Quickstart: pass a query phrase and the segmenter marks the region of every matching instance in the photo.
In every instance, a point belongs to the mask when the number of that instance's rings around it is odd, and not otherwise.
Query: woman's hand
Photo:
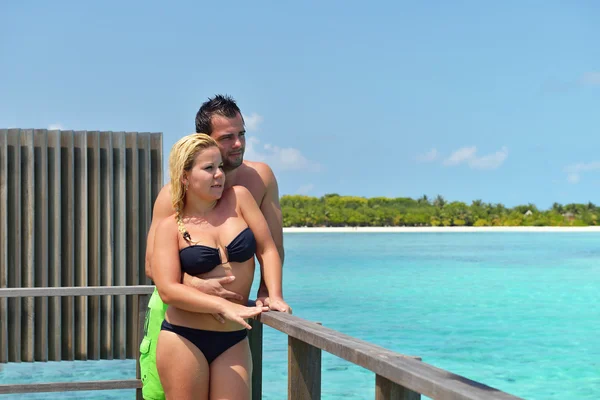
[[[269,310],[269,307],[263,306],[248,307],[241,305],[233,303],[229,303],[225,308],[223,312],[219,313],[226,319],[238,323],[243,326],[247,329],[251,329],[251,326],[244,320],[249,318],[253,318],[262,313]]]
[[[292,314],[292,308],[282,299],[284,298],[271,297],[269,300],[269,309],[271,310],[289,313],[290,314]]]

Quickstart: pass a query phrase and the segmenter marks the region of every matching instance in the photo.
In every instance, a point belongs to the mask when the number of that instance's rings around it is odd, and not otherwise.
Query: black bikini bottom
[[[203,353],[209,365],[220,355],[227,350],[243,340],[247,337],[247,329],[227,332],[202,330],[186,327],[171,324],[164,319],[160,330],[170,331],[188,340],[192,343]]]

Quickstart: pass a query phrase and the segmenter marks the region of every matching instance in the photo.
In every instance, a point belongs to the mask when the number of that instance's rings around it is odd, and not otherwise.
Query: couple
[[[146,319],[146,333],[140,345],[140,363],[143,386],[143,396],[146,400],[173,399],[250,399],[252,366],[246,331],[249,326],[245,320],[268,310],[291,312],[291,308],[283,301],[281,270],[283,258],[282,232],[277,183],[270,168],[266,164],[243,161],[245,142],[244,120],[233,98],[217,96],[202,105],[196,117],[196,134],[185,136],[173,146],[169,160],[171,182],[161,190],[155,203],[152,222],[148,237],[146,260],[146,273],[157,285],[149,304]],[[254,274],[254,254],[261,264],[261,282],[255,307],[246,307]]]

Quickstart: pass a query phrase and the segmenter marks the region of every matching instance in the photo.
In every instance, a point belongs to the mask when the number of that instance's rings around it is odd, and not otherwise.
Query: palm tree
[[[427,195],[424,194],[422,197],[417,200],[417,203],[420,204],[429,204],[429,200]]]
[[[439,195],[438,195],[433,202],[433,205],[439,208],[443,208],[446,203],[447,203],[443,196]]]

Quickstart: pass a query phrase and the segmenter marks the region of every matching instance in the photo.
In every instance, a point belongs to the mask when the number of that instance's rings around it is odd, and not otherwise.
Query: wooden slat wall
[[[150,225],[153,202],[163,185],[162,133],[113,132],[4,129],[0,131],[0,287],[43,287],[136,285],[149,283],[144,270],[147,231]],[[133,358],[139,345],[135,330],[138,318],[137,299],[123,296],[104,296],[100,297],[65,297],[0,299],[0,362]]]

